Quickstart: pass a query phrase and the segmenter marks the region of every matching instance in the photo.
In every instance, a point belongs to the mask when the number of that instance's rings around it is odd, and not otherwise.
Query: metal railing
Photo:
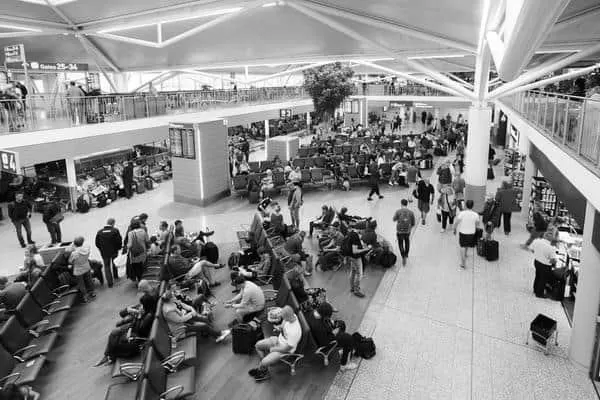
[[[79,125],[112,122],[166,115],[205,111],[218,108],[233,107],[245,104],[263,104],[288,100],[309,98],[302,87],[271,87],[265,88],[230,90],[207,90],[183,92],[161,92],[155,96],[147,94],[115,94],[70,98],[63,95],[37,95],[29,96],[24,100],[0,100],[0,134],[19,133],[49,129],[62,128]]]
[[[524,117],[538,127],[540,131],[574,152],[579,156],[598,167],[600,160],[600,101],[585,98],[554,93],[535,91],[519,92],[501,99],[510,105]]]
[[[359,84],[355,86],[354,95],[375,96],[452,96],[451,94],[419,84],[397,85],[392,86],[391,84],[366,84],[368,85]]]

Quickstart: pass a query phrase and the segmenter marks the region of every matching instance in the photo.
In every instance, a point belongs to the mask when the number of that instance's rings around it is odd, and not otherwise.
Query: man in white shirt
[[[282,324],[274,328],[280,331],[279,336],[274,336],[258,341],[255,346],[257,352],[261,359],[258,368],[250,370],[249,373],[256,381],[260,381],[271,378],[267,367],[280,361],[283,356],[294,353],[302,337],[302,329],[298,318],[291,307],[287,305],[282,309]]]
[[[263,291],[254,283],[246,280],[245,277],[235,272],[232,272],[232,284],[235,286],[240,288],[240,293],[230,300],[225,303],[225,307],[230,307],[235,309],[236,321],[246,323],[250,322],[255,317],[259,315],[263,310],[265,306],[265,299]],[[233,326],[235,321],[229,324]]]
[[[466,209],[458,213],[454,225],[454,232],[455,236],[458,230],[459,234],[459,243],[461,255],[461,263],[460,267],[464,269],[466,264],[467,254],[468,249],[476,246],[476,231],[480,224],[480,218],[478,214],[472,210],[474,204],[473,200],[466,200]]]
[[[552,231],[547,231],[542,238],[535,239],[530,246],[530,250],[534,253],[534,266],[536,271],[533,285],[533,289],[536,296],[544,299],[546,283],[550,280],[552,268],[556,263],[557,259],[556,252],[556,248],[552,245],[553,235]]]

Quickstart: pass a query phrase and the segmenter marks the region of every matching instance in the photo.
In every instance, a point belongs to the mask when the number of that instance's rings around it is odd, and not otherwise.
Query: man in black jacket
[[[132,197],[133,193],[132,189],[133,181],[133,166],[131,162],[127,161],[126,161],[122,172],[122,176],[125,194],[128,199]]]
[[[47,206],[43,214],[43,221],[46,225],[51,238],[51,243],[54,244],[60,243],[62,240],[62,235],[60,226],[60,222],[62,221],[63,217],[60,204],[56,201],[51,201]]]
[[[95,243],[101,254],[103,260],[105,277],[109,288],[113,286],[113,279],[119,279],[117,269],[114,265],[113,261],[117,256],[119,251],[122,247],[122,238],[118,229],[114,227],[115,223],[115,219],[110,217],[107,221],[106,226],[97,232]]]
[[[32,209],[32,207],[30,203],[24,200],[23,193],[17,193],[15,196],[15,201],[8,205],[8,215],[15,227],[18,239],[23,249],[26,245],[22,235],[22,227],[25,227],[27,238],[27,244],[35,244],[31,237],[31,229],[30,220]]]

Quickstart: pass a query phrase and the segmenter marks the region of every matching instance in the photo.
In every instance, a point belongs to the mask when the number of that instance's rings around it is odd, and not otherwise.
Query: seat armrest
[[[39,333],[38,328],[43,327],[41,326],[47,325],[49,324],[49,320],[45,319],[42,320],[32,325],[32,326],[28,329],[33,330]]]
[[[65,306],[57,308],[58,309],[52,310],[52,312],[47,315],[49,315],[63,311],[65,311],[71,309],[71,306],[65,305]]]
[[[13,355],[13,356],[21,362],[23,362],[23,359],[18,355],[36,347],[38,346],[36,344],[32,344],[30,345],[29,345],[17,350]]]
[[[160,399],[168,400],[169,399],[176,399],[183,392],[184,388],[182,385],[178,385],[171,388],[170,388],[161,394],[160,395]]]
[[[163,361],[161,365],[169,372],[171,373],[176,371],[181,363],[185,360],[185,352],[183,351],[178,351],[172,354]]]
[[[41,307],[44,309],[48,309],[52,306],[56,304],[60,304],[60,301],[58,300],[56,300],[51,302]]]
[[[143,368],[143,364],[141,363],[125,363],[121,365],[119,369],[120,373],[130,379],[130,380],[135,381],[142,375]]]
[[[22,374],[18,373],[13,373],[1,378],[0,379],[0,384],[6,382],[13,382],[17,380],[20,376]],[[13,381],[10,380],[13,378],[18,378]],[[2,386],[4,386],[3,384]]]
[[[65,291],[69,289],[71,287],[68,285],[63,285],[53,290],[52,292],[55,296],[59,297],[61,295],[58,293]]]

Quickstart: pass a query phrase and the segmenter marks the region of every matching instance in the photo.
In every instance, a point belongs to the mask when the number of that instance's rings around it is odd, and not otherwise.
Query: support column
[[[529,206],[531,199],[531,189],[532,185],[533,177],[537,175],[537,168],[531,159],[530,154],[530,140],[526,137],[521,137],[520,142],[523,148],[519,149],[520,153],[526,155],[525,162],[525,166],[523,183],[522,204],[521,216],[525,219],[529,219]]]
[[[600,300],[600,252],[592,243],[592,238],[597,210],[587,201],[583,237],[583,244],[577,290],[577,298],[575,304],[573,320],[569,349],[569,358],[574,365],[588,371],[590,369],[595,340],[596,329]]]
[[[265,158],[267,161],[269,156],[268,149],[268,144],[270,136],[270,130],[269,121],[268,119],[264,121],[264,123],[265,129],[264,127],[265,133]]]
[[[491,108],[486,106],[476,106],[474,105],[469,108],[469,118],[467,147],[465,153],[465,180],[466,184],[465,193],[465,200],[474,200],[474,210],[478,212],[482,211],[486,195],[486,188],[488,161],[489,137],[491,118]]]
[[[128,93],[129,74],[125,72],[120,72],[122,73],[113,73],[113,81],[119,93]]]
[[[75,163],[73,158],[66,158],[65,161],[66,167],[67,181],[69,192],[70,199],[71,203],[71,209],[74,210],[76,209],[77,191],[77,180],[75,167]]]

